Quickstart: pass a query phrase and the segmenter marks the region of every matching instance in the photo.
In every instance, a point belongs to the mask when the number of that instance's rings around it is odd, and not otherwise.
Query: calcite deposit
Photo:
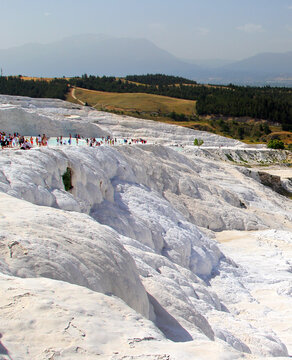
[[[224,161],[224,151],[245,151],[245,161],[257,162],[253,154],[260,152],[261,161],[272,162],[289,156],[284,152],[275,153],[261,149],[251,149],[238,141],[174,126],[109,114],[55,100],[0,96],[0,129],[30,135],[40,132],[52,137],[77,132],[87,137],[146,138],[148,144],[91,147],[81,146],[48,146],[29,150],[5,149],[0,151],[0,342],[0,359],[83,359],[143,359],[152,360],[289,358],[292,354],[292,200],[262,183],[257,169],[249,170],[240,166],[240,161]],[[73,189],[65,191],[63,176],[69,167]],[[204,145],[199,149],[193,146],[193,138],[204,138]]]

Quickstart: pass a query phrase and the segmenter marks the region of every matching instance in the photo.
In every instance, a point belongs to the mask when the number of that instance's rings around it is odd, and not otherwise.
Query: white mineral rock
[[[108,146],[93,147],[61,146],[35,148],[27,151],[8,149],[0,151],[0,359],[26,360],[53,359],[169,360],[194,359],[254,359],[278,357],[287,358],[292,355],[292,262],[292,210],[291,199],[284,197],[263,184],[256,170],[244,169],[224,160],[226,146],[235,161],[270,161],[276,157],[263,150],[250,150],[237,141],[178,127],[104,113],[56,100],[20,98],[0,95],[0,130],[15,131],[29,135],[40,132],[54,136],[77,132],[90,136],[110,135],[120,138],[146,138],[148,145]],[[71,171],[72,189],[66,192],[62,178],[68,167]],[[194,137],[203,138],[205,147],[198,149],[191,145]],[[167,146],[181,143],[184,147]],[[278,158],[286,158],[284,152]],[[289,188],[283,179],[283,187]]]

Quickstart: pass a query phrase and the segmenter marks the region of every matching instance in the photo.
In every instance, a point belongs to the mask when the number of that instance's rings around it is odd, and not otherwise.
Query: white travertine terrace
[[[235,159],[239,151],[246,151],[246,158],[256,162],[255,155],[261,151],[261,161],[285,158],[285,152],[268,152],[264,149],[250,149],[237,141],[178,127],[104,113],[55,100],[0,96],[0,131],[18,131],[26,135],[34,135],[33,130],[53,136],[77,132],[85,136],[142,137],[149,141],[146,145],[83,147],[72,146],[35,148],[30,150],[4,150],[0,152],[0,359],[136,359],[158,360],[175,359],[254,359],[278,357],[285,359],[292,355],[292,201],[263,185],[256,176],[229,162],[223,161],[225,148],[229,148]],[[62,177],[68,166],[71,170],[73,190],[65,191]],[[197,150],[191,144],[195,137],[204,139],[204,146]]]

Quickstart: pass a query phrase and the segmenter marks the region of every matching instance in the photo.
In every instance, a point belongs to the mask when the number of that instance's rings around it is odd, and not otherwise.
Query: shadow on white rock
[[[99,224],[86,215],[82,214],[41,207],[1,194],[1,213],[5,208],[5,217],[0,219],[1,227],[0,270],[4,273],[22,277],[45,277],[65,281],[70,283],[84,286],[88,288],[108,295],[113,294],[124,300],[128,305],[148,318],[150,309],[147,295],[141,282],[133,259],[124,248],[119,240],[119,235],[113,230]]]

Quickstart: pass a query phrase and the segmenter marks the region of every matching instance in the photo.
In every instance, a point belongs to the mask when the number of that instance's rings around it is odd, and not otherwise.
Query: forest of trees
[[[257,87],[235,86],[231,84],[227,86],[213,86],[199,85],[194,81],[188,80],[180,77],[170,76],[160,74],[134,75],[121,79],[113,77],[101,77],[83,74],[81,77],[73,77],[68,80],[64,79],[55,79],[48,82],[44,80],[24,80],[19,77],[0,77],[0,94],[19,95],[34,97],[44,97],[64,99],[70,86],[75,86],[92,90],[111,92],[134,93],[147,93],[192,100],[197,100],[197,111],[198,115],[209,115],[238,117],[245,116],[258,119],[262,119],[281,124],[284,130],[292,131],[292,88],[266,87]]]
[[[276,123],[282,124],[283,131],[284,130],[292,131],[292,88],[254,87],[243,87],[230,85],[228,88],[214,88],[209,90],[207,94],[203,94],[198,97],[197,108],[198,115],[214,114],[237,117],[244,116],[260,119],[264,119]]]
[[[166,96],[191,100],[196,100],[199,96],[208,94],[208,88],[203,85],[196,85],[194,81],[191,85],[191,80],[185,80],[190,83],[180,83],[183,78],[165,75],[154,75],[128,76],[123,79],[112,77],[107,77],[105,76],[101,77],[89,75],[86,74],[81,77],[74,77],[69,80],[70,85],[71,85],[92,90],[112,92],[131,93],[146,93]],[[144,81],[144,83],[137,83],[133,81],[134,79],[137,80]],[[128,80],[130,77],[132,80]]]
[[[125,77],[125,79],[134,82],[151,85],[166,85],[185,84],[197,84],[197,82],[192,80],[187,79],[182,77],[172,76],[160,74],[148,74],[146,75],[129,75]]]
[[[273,122],[282,124],[283,130],[292,130],[292,88],[262,87],[257,87],[235,86],[231,84],[227,86],[213,86],[197,85],[196,82],[179,77],[169,76],[159,74],[153,75],[149,74],[147,75],[138,75],[128,76],[124,79],[117,79],[113,77],[99,77],[83,75],[82,77],[74,78],[70,79],[70,84],[84,88],[95,90],[114,92],[137,92],[148,93],[192,100],[197,100],[197,111],[199,115],[217,115],[238,117],[243,116],[267,120]]]
[[[62,79],[55,79],[51,81],[39,80],[24,80],[20,77],[11,76],[9,77],[0,77],[0,94],[12,95],[33,97],[34,98],[54,98],[65,99],[68,91],[68,84],[66,80]]]

